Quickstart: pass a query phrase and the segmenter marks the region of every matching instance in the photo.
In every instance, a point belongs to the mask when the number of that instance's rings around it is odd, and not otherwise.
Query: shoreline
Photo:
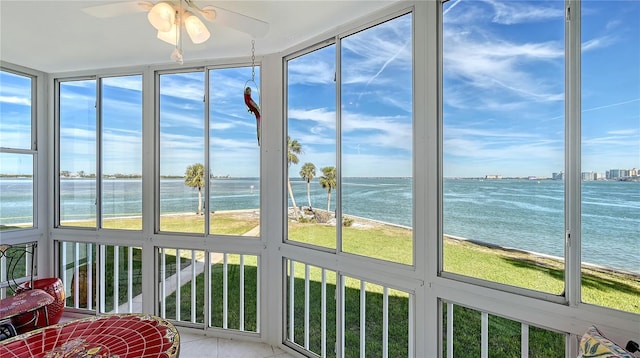
[[[492,250],[499,250],[509,252],[514,252],[527,255],[530,255],[555,261],[560,262],[564,267],[564,258],[562,257],[526,250],[511,247],[507,247],[466,238],[444,234],[444,238],[454,241],[461,242],[466,242]],[[596,271],[599,271],[607,273],[625,275],[631,276],[640,279],[640,272],[636,272],[613,268],[597,264],[582,262],[581,267]]]
[[[558,262],[564,266],[564,259],[563,257],[527,250],[506,246],[502,246],[482,241],[451,235],[445,233],[442,238],[460,242],[466,242],[492,250],[498,250],[506,252],[512,252],[526,255],[530,255]],[[398,228],[411,230],[411,227],[348,214],[343,214],[344,217],[348,217],[354,219],[353,228],[364,229],[380,226],[389,226]],[[622,269],[613,268],[594,263],[582,262],[581,267],[597,271],[630,276],[640,279],[640,272],[636,272]],[[220,214],[239,214],[238,219],[255,219],[255,215],[260,215],[260,208],[254,208],[252,209],[235,209],[214,211],[211,215]],[[196,213],[180,212],[162,214],[161,216],[166,216],[175,217],[199,215]],[[107,217],[102,220],[133,219],[142,217],[141,216],[119,216]],[[13,224],[0,224],[0,227],[7,226],[17,226],[30,227],[33,223],[15,223]],[[75,222],[92,221],[96,219],[86,219],[84,220],[64,220]],[[315,208],[313,210],[327,212],[327,210]],[[305,206],[298,206],[299,210],[303,210]],[[289,207],[290,211],[294,207]],[[252,231],[256,231],[255,227]]]

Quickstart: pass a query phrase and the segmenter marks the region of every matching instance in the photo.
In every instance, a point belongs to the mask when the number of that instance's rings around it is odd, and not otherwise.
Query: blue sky
[[[444,12],[444,151],[444,176],[482,176],[488,174],[499,174],[507,176],[547,176],[564,169],[564,14],[562,1],[468,1],[452,0],[446,4]],[[582,171],[604,172],[610,168],[640,168],[640,48],[639,1],[584,1],[582,5],[582,158]]]
[[[444,92],[444,176],[483,176],[489,174],[547,177],[564,169],[564,14],[562,1],[490,1],[450,0],[444,6]],[[347,37],[342,43],[341,100],[342,162],[343,176],[412,176],[411,126],[412,106],[410,16],[405,16]],[[603,172],[612,168],[640,168],[640,23],[640,3],[636,1],[583,1],[582,6],[582,134],[582,171]],[[336,130],[335,45],[290,60],[288,70],[288,134],[303,145],[300,163],[313,162],[318,168],[336,164]],[[251,75],[250,68],[215,70],[211,79],[212,110],[211,115],[212,168],[215,175],[259,176],[259,155],[255,132],[255,120],[242,103],[242,88]],[[165,75],[162,85],[161,144],[161,174],[182,175],[187,165],[204,160],[203,97],[203,74]],[[113,120],[105,125],[105,172],[141,173],[140,77],[110,78],[104,104]],[[94,172],[95,134],[87,120],[91,115],[93,88],[90,83],[77,83],[69,87],[65,110],[70,120],[62,132],[63,137],[72,133],[76,138],[69,150],[77,157],[65,160],[64,170]],[[3,72],[0,76],[0,145],[4,147],[24,147],[25,138],[15,135],[27,125],[29,97],[24,81]],[[14,161],[14,156],[3,154],[2,172],[30,173],[30,161]],[[290,172],[292,177],[297,177],[299,166],[293,166]]]
[[[411,68],[412,64],[411,15],[406,15],[341,39],[341,124],[342,176],[395,176],[412,177],[412,91]],[[291,167],[290,175],[297,178],[300,166],[307,162],[314,163],[318,169],[327,166],[336,166],[336,87],[334,76],[336,69],[335,44],[291,60],[288,64],[288,135],[302,144],[303,154],[299,155],[300,163]]]

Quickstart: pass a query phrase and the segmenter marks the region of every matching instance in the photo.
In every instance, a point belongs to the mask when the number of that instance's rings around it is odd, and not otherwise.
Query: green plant
[[[353,225],[354,221],[354,219],[349,217],[343,217],[343,218],[342,222],[344,227],[351,227]]]

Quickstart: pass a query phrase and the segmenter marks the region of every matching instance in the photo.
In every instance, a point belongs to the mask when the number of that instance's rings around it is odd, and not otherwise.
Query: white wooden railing
[[[259,333],[260,321],[260,279],[260,261],[258,255],[210,252],[199,250],[172,248],[157,248],[157,270],[158,314],[164,318],[204,328],[206,318],[207,327],[253,333]],[[73,310],[100,313],[142,313],[141,270],[141,248],[112,245],[101,245],[73,242],[59,242],[60,264],[59,275],[64,284],[67,295],[66,308]],[[251,286],[245,284],[250,279]]]
[[[141,248],[137,247],[112,245],[99,245],[87,243],[71,242],[60,242],[59,276],[63,282],[67,298],[66,307],[71,309],[93,311],[100,313],[142,313],[141,268],[141,258],[135,259],[135,256],[140,256]],[[126,291],[124,298],[119,294]],[[134,264],[134,260],[138,262],[138,268]],[[107,292],[109,292],[109,300],[107,300]]]
[[[545,344],[551,345],[556,344],[555,349],[544,352],[534,352],[533,356],[537,357],[548,356],[550,351],[562,352],[557,357],[564,357],[565,340],[567,339],[568,335],[564,333],[552,331],[538,327],[532,326],[524,322],[519,322],[493,315],[487,312],[477,310],[457,305],[451,302],[443,301],[445,322],[444,353],[442,357],[451,358],[462,356],[479,356],[481,358],[487,358],[498,354],[492,350],[497,349],[496,344],[502,350],[507,345],[499,343],[492,345],[490,343],[491,339],[497,339],[493,336],[501,333],[492,332],[490,324],[490,319],[499,320],[504,323],[508,322],[513,327],[518,327],[513,329],[509,336],[513,336],[520,335],[519,340],[516,338],[511,338],[512,343],[511,350],[507,353],[501,352],[501,355],[516,356],[523,358],[530,358],[530,333],[533,328],[539,335],[542,331],[547,338]],[[457,339],[454,328],[460,325],[460,329],[469,330],[472,326],[478,324],[474,320],[468,319],[469,315],[480,316],[479,329],[480,333],[479,350],[479,354],[476,355],[476,349],[470,347],[466,347]],[[454,320],[455,314],[454,312],[459,309],[465,310],[466,314],[464,318]],[[549,339],[552,335],[554,339]],[[454,352],[458,352],[457,356]]]
[[[414,357],[414,327],[412,318],[414,294],[393,289],[387,286],[350,277],[342,273],[292,260],[287,260],[287,298],[286,302],[287,322],[287,335],[285,344],[306,354],[310,353],[322,357],[340,357],[351,356],[368,357],[372,356],[391,357]],[[312,285],[320,285],[320,315],[313,317],[312,311],[317,309],[312,303]],[[347,344],[347,333],[358,328],[358,343]],[[310,332],[315,331],[319,325],[320,343],[311,344]],[[390,324],[390,314],[394,314],[396,322],[407,322],[401,329],[396,324],[393,329]],[[391,296],[395,299],[395,308],[403,316],[398,318],[398,313],[392,313],[389,300]],[[380,334],[373,334],[368,330],[370,326],[380,327]],[[390,334],[394,337],[395,351],[390,349]],[[381,307],[372,305],[381,300]],[[376,318],[376,313],[380,313],[381,319]],[[372,307],[373,312],[368,312],[368,307]],[[358,308],[349,306],[357,303]],[[302,287],[303,293],[297,292]],[[348,296],[354,298],[349,301]],[[337,327],[333,331],[330,327]]]

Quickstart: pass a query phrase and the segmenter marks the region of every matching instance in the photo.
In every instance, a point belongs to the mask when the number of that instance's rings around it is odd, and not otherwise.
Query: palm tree
[[[319,181],[322,188],[327,189],[328,193],[327,206],[327,211],[331,212],[330,211],[331,194],[331,190],[337,186],[336,177],[336,168],[332,166],[328,166],[330,167],[325,167],[321,168],[323,175],[320,177]]]
[[[302,178],[306,181],[307,185],[307,195],[308,203],[310,210],[312,207],[310,197],[310,182],[316,175],[316,168],[314,164],[312,163],[305,163],[302,167],[299,173]]]
[[[202,188],[205,186],[204,168],[203,164],[199,163],[196,163],[188,166],[185,172],[184,181],[187,186],[198,189],[198,214],[201,215],[202,213]]]
[[[299,160],[297,154],[302,154],[301,144],[296,140],[292,140],[288,135],[287,139],[288,143],[288,170],[292,164],[298,164]],[[295,200],[294,198],[289,175],[288,175],[287,179],[289,196],[290,196],[294,210],[294,215],[297,220],[298,217],[298,211]]]

